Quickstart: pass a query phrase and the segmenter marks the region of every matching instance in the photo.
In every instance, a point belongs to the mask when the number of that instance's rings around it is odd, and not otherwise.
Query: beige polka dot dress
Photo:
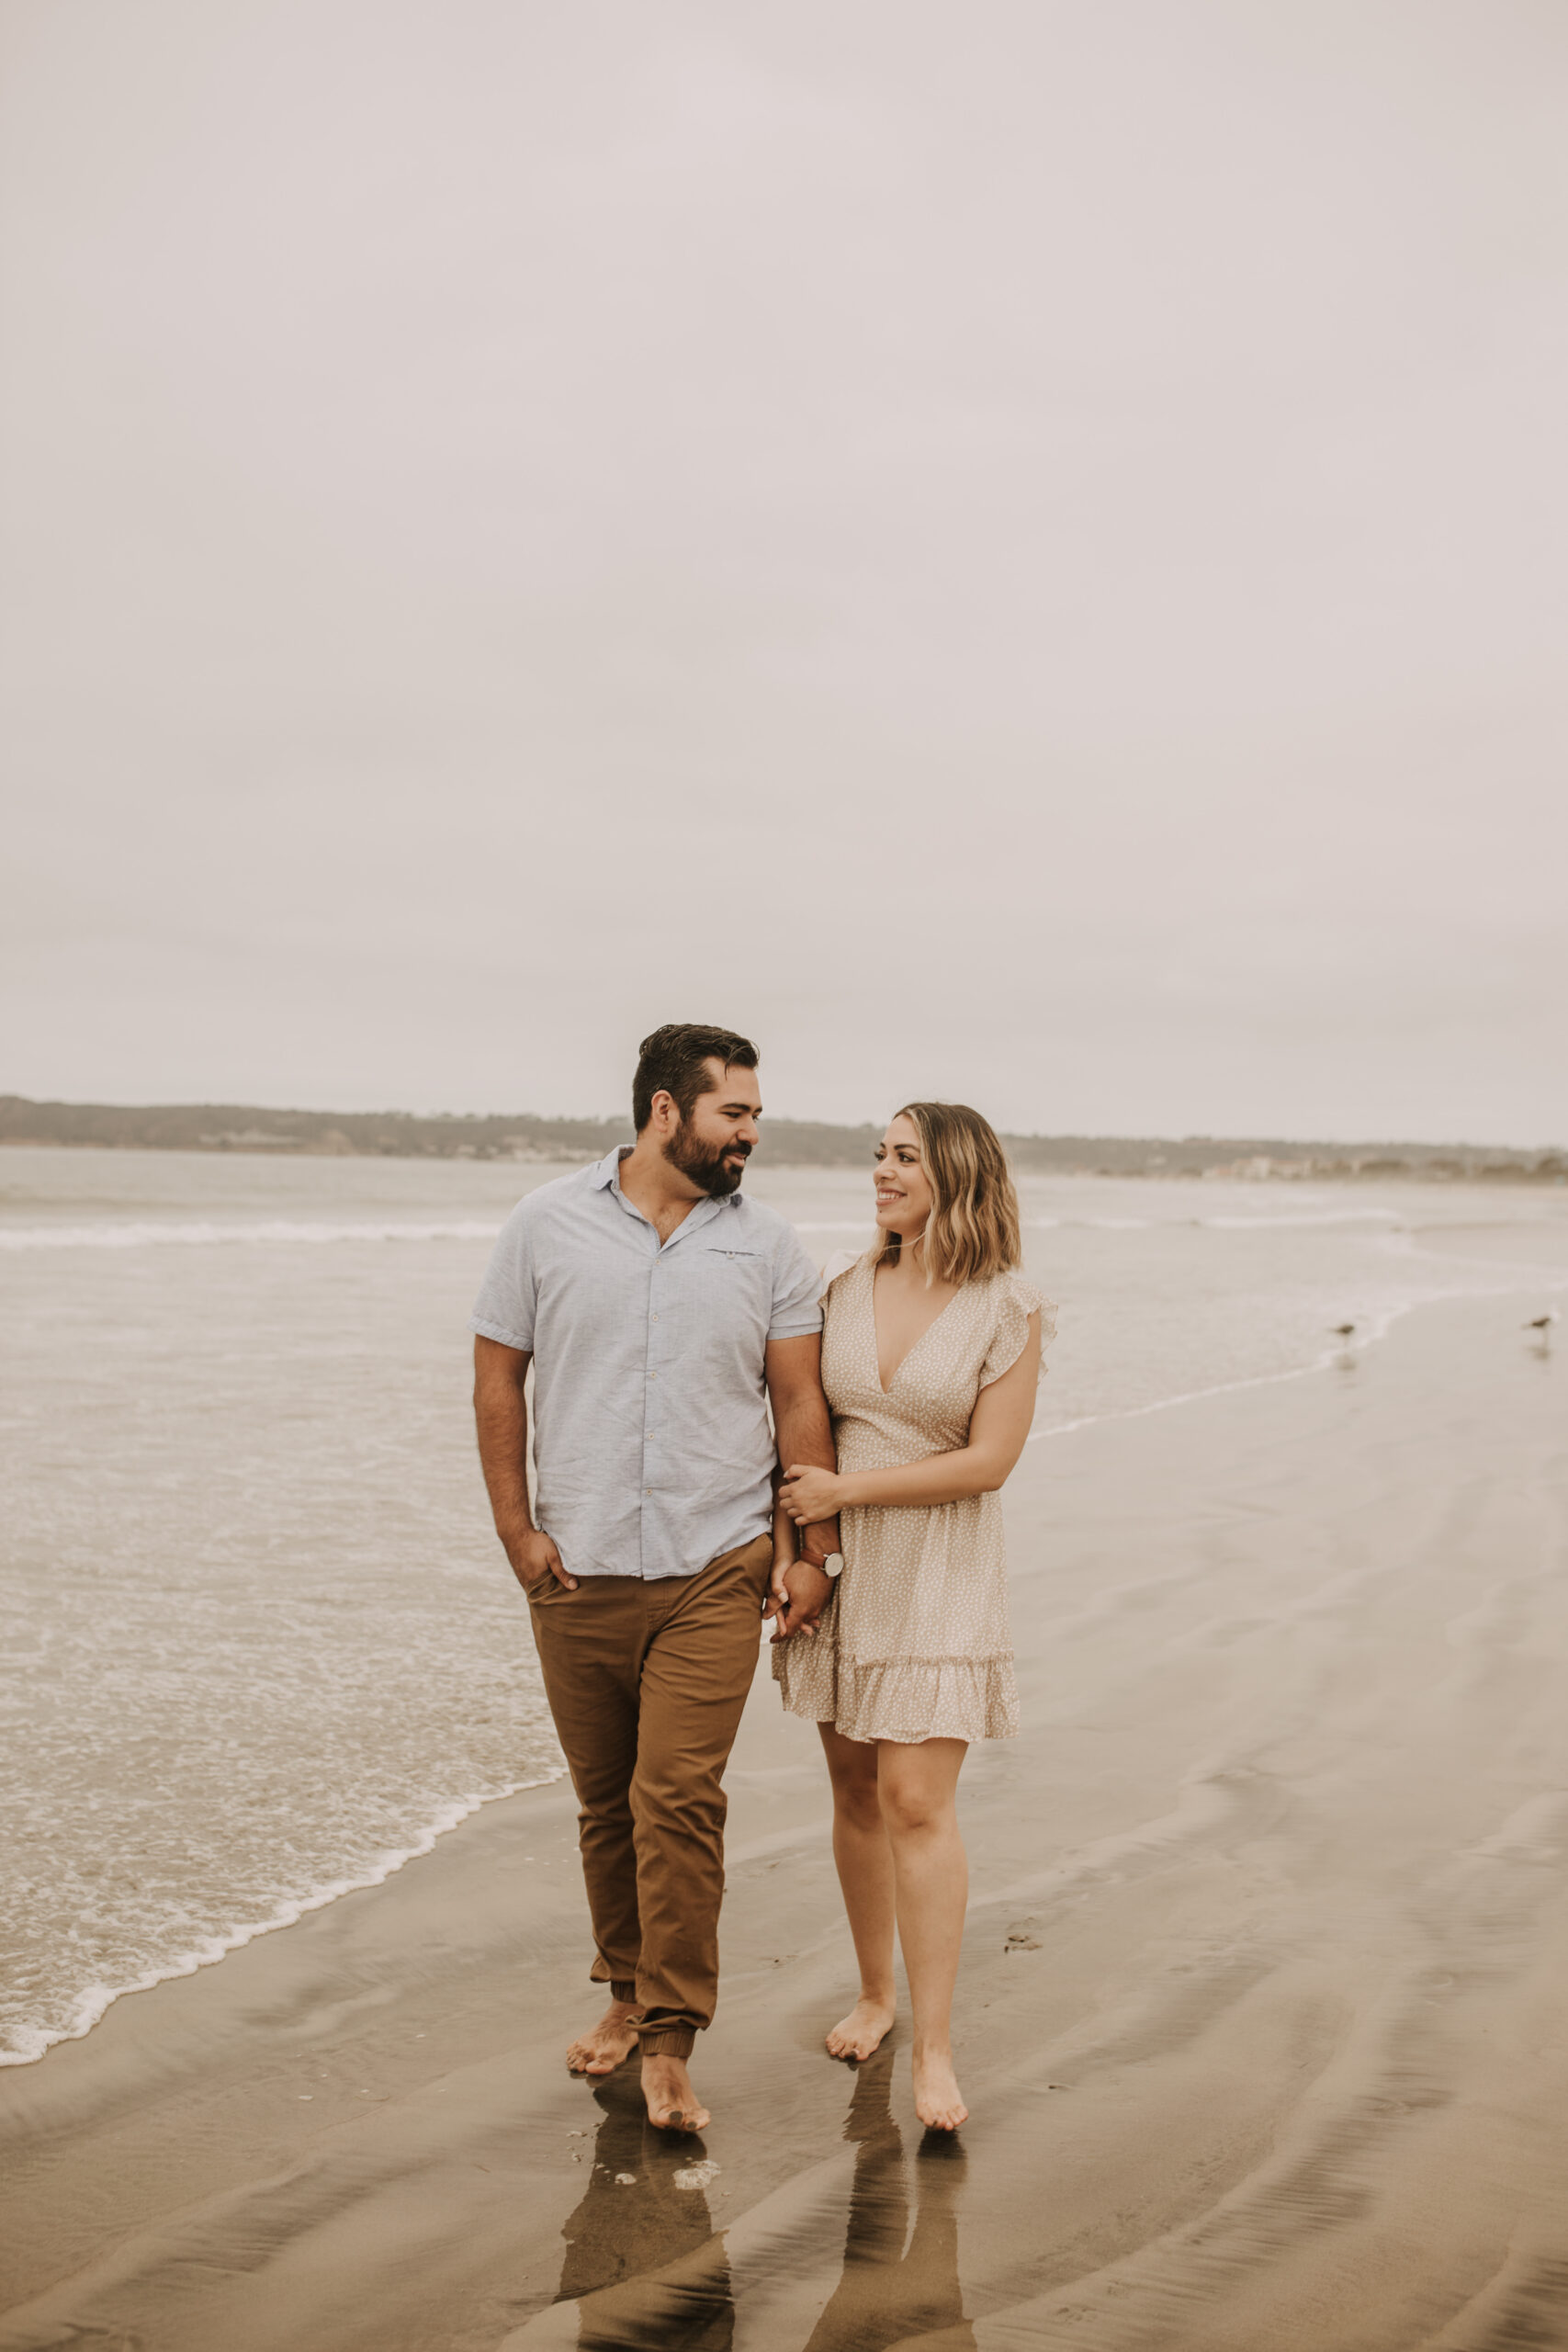
[[[809,1719],[830,1722],[851,1740],[917,1743],[935,1736],[976,1740],[1010,1736],[1018,1728],[1018,1702],[1008,1611],[1001,1496],[995,1492],[942,1505],[853,1508],[840,1518],[845,1567],[814,1638],[798,1637],[773,1647],[773,1672],[787,1708]],[[965,1445],[976,1396],[1017,1361],[1027,1340],[1029,1314],[1041,1310],[1043,1339],[1054,1332],[1054,1315],[1039,1291],[1014,1272],[976,1281],[960,1289],[903,1359],[886,1392],[881,1386],[873,1304],[874,1256],[869,1252],[830,1280],[826,1296],[821,1376],[833,1418],[840,1468],[845,1474],[900,1466]]]

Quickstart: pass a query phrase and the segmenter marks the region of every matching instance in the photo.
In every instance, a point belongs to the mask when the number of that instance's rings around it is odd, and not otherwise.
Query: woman
[[[917,2112],[927,2127],[955,2131],[967,2115],[952,2066],[951,2008],[967,1896],[966,1860],[956,1821],[955,1787],[968,1743],[1017,1731],[1017,1698],[1008,1620],[999,1490],[1020,1457],[1032,1421],[1043,1341],[1054,1329],[1044,1300],[1016,1271],[1021,1256],[1017,1198],[997,1135],[980,1114],[961,1104],[914,1102],[895,1116],[877,1149],[874,1181],[878,1244],[841,1270],[829,1269],[821,1368],[839,1451],[837,1473],[793,1464],[782,1482],[774,1544],[785,1565],[795,1557],[795,1528],[840,1516],[844,1568],[815,1639],[779,1643],[773,1655],[786,1707],[818,1723],[835,1797],[834,1853],[861,1971],[861,1998],[826,2040],[835,2057],[868,2058],[895,2021],[894,1926],[903,1951],[914,2015],[913,2066]]]

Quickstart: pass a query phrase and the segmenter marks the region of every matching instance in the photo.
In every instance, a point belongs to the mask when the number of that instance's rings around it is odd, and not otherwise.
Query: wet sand
[[[723,2007],[694,2068],[716,2120],[702,2143],[664,2141],[643,2126],[631,2069],[596,2090],[564,2075],[559,2049],[592,2010],[569,1793],[552,1787],[490,1806],[382,1887],[347,1898],[187,1979],[121,2000],[88,2039],[0,2077],[3,2352],[536,2352],[570,2346],[833,2352],[1089,2347],[1091,2352],[1489,2352],[1568,2343],[1568,1354],[1532,1343],[1517,1295],[1424,1309],[1334,1371],[1078,1430],[1032,1446],[1008,1495],[1025,1735],[971,1757],[963,1792],[975,1886],[960,2004],[960,2075],[975,2114],[957,2145],[924,2145],[911,2110],[907,2036],[856,2075],[818,2048],[852,1993],[815,1742],[760,1676],[733,1770]]]

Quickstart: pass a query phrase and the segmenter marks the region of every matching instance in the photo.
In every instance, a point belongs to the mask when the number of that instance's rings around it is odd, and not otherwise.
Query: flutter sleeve
[[[1055,1333],[1055,1308],[1035,1286],[1018,1274],[1009,1272],[998,1277],[996,1320],[992,1338],[981,1368],[979,1385],[983,1388],[1002,1376],[1018,1361],[1027,1342],[1029,1316],[1038,1311],[1041,1317],[1042,1366],[1043,1372],[1043,1350]]]
[[[830,1286],[839,1276],[852,1270],[859,1261],[860,1253],[840,1250],[830,1254],[822,1270],[819,1297],[825,1303]]]

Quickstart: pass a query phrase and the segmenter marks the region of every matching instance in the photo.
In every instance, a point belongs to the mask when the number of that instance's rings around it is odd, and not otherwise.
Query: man
[[[498,1242],[474,1315],[479,1447],[499,1536],[527,1598],[547,1691],[579,1800],[581,1854],[597,1953],[590,1977],[611,1987],[607,2011],[567,2052],[574,2072],[607,2075],[640,2042],[644,2097],[655,2125],[695,2132],[710,2120],[693,2091],[685,2062],[716,2006],[726,1767],[757,1660],[761,1616],[777,1612],[784,1635],[814,1633],[839,1551],[836,1523],[806,1530],[798,1564],[773,1577],[772,1518],[777,1462],[835,1466],[830,1421],[819,1381],[819,1277],[786,1220],[739,1192],[761,1110],[755,1046],[720,1028],[673,1023],[644,1040],[632,1091],[636,1145],[532,1193],[516,1206]],[[525,1380],[533,1363],[535,1498],[530,1507]]]

